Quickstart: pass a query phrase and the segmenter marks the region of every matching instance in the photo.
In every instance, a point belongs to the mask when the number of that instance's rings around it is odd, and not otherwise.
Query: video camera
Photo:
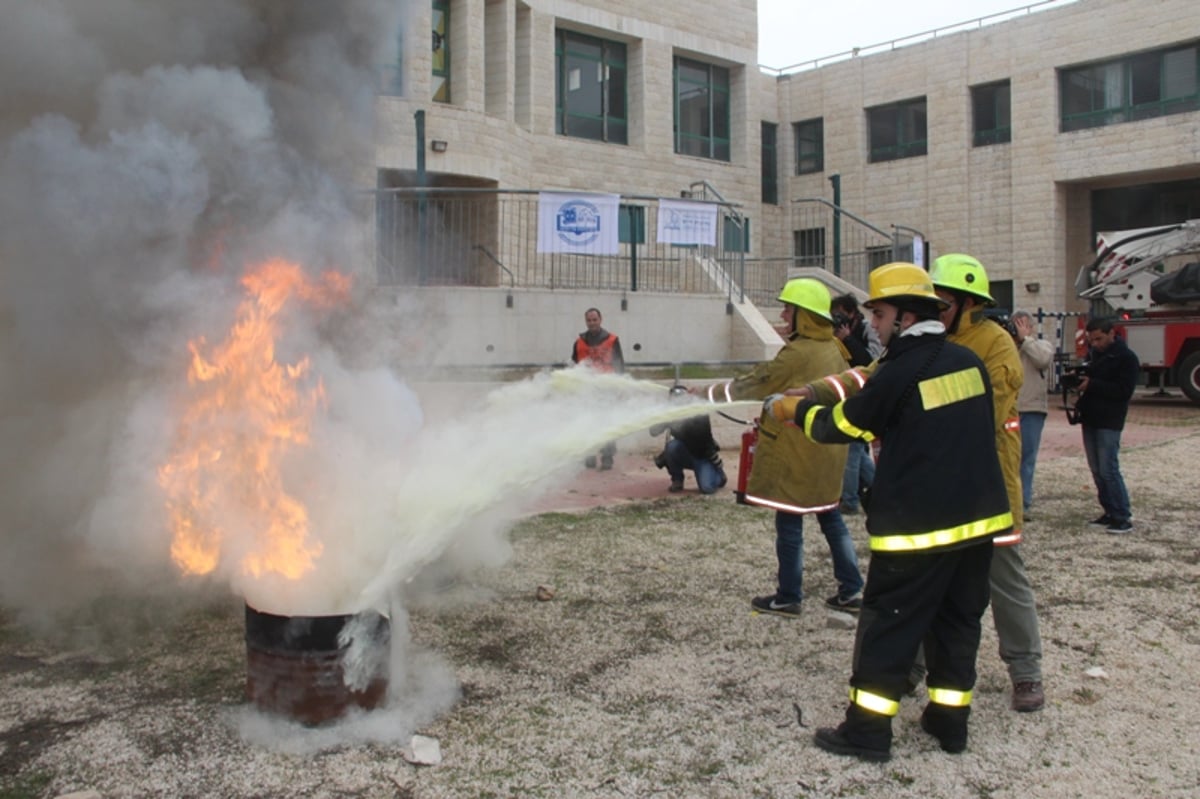
[[[983,315],[1003,327],[1015,340],[1018,334],[1015,325],[1012,320],[1009,310],[1002,308],[986,308]]]
[[[1082,421],[1078,408],[1068,404],[1068,399],[1070,394],[1077,391],[1085,378],[1089,376],[1089,362],[1084,361],[1064,366],[1059,382],[1062,395],[1063,407],[1070,425],[1077,425]]]
[[[1077,390],[1085,378],[1089,376],[1089,362],[1085,361],[1068,365],[1064,367],[1060,380],[1060,386],[1065,394]]]

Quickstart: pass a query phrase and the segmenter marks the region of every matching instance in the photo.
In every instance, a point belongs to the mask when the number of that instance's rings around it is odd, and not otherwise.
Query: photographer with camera
[[[1024,378],[1018,397],[1018,409],[1021,438],[1021,453],[1020,470],[1024,516],[1027,520],[1033,497],[1033,480],[1040,441],[1048,411],[1047,371],[1052,363],[1056,348],[1052,343],[1035,335],[1032,318],[1028,312],[1019,310],[1012,314],[1008,327],[1009,332],[1017,345]]]
[[[663,451],[653,458],[655,466],[660,469],[667,468],[671,481],[668,490],[673,493],[683,491],[684,471],[689,470],[694,472],[699,491],[703,494],[712,494],[727,483],[720,454],[720,448],[712,433],[710,418],[706,413],[678,421],[650,426],[649,435],[656,436],[666,432],[667,436]],[[687,396],[687,389],[677,385],[670,390],[671,399]]]
[[[1103,514],[1089,523],[1105,527],[1110,534],[1127,534],[1133,531],[1130,500],[1119,466],[1120,439],[1131,398],[1137,385],[1140,366],[1138,357],[1117,334],[1112,319],[1097,318],[1089,320],[1086,326],[1089,354],[1086,368],[1078,379],[1078,396],[1074,409],[1082,430],[1086,459],[1096,487]]]

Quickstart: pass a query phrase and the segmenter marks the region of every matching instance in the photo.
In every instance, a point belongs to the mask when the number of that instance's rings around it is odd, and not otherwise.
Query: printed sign
[[[718,206],[712,203],[667,199],[659,199],[658,216],[657,239],[659,243],[683,245],[700,245],[715,246],[717,241]]]
[[[540,192],[539,197],[539,221],[537,247],[538,253],[560,253],[565,252],[606,255],[614,255],[619,252],[618,217],[620,201],[619,195],[597,194],[575,194]]]

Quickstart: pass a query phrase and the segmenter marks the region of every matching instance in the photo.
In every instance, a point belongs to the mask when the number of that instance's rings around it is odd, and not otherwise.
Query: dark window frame
[[[795,175],[819,173],[824,171],[823,116],[793,123],[793,135],[795,154]],[[807,148],[803,147],[806,143],[811,145]]]
[[[998,81],[971,87],[971,92],[973,127],[973,144],[977,147],[1010,142],[1012,133],[1011,122],[1011,84],[1009,80]]]
[[[450,39],[450,0],[432,0],[433,21],[432,30],[432,48],[434,54],[432,72],[434,83],[433,102],[451,103],[451,62]],[[438,31],[437,16],[440,11],[442,16],[441,30]],[[440,49],[442,63],[439,67],[437,55]]]
[[[774,205],[779,205],[778,150],[778,124],[764,121],[761,124],[761,202]]]
[[[865,109],[868,119],[868,163],[876,163],[927,155],[928,144],[927,98],[923,96]],[[889,127],[894,135],[894,141],[877,141],[877,132],[881,132]]]
[[[810,267],[825,268],[827,255],[826,244],[826,227],[816,227],[793,230],[793,266],[798,267]]]
[[[555,31],[555,90],[556,134],[623,145],[628,143],[628,120],[627,49],[624,43],[596,37],[561,28]],[[574,65],[583,61],[597,66],[600,108],[575,108],[571,102],[570,72]],[[590,51],[598,50],[598,57]]]
[[[674,153],[731,162],[731,90],[730,69],[675,55],[673,65]],[[703,97],[703,114],[702,129],[698,131],[684,129],[683,105]],[[703,73],[703,80],[687,79],[689,73]]]
[[[1093,63],[1059,69],[1060,132],[1068,132],[1200,110],[1200,41],[1193,41]],[[1170,70],[1171,60],[1182,58],[1185,62],[1182,70]],[[1190,84],[1190,92],[1179,93],[1175,82]]]

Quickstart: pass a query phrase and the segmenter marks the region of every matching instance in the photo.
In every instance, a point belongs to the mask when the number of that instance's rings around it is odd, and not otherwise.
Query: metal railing
[[[1041,0],[1043,1],[1000,12],[874,44],[853,48],[842,52],[805,61],[779,68],[772,67],[760,64],[758,69],[769,74],[782,76],[820,67],[857,57],[880,53],[958,32],[980,28],[986,25],[1007,21],[1033,12],[1066,5],[1077,0]]]
[[[427,286],[450,285],[498,286],[505,282],[510,288],[585,289],[719,294],[741,302],[745,221],[734,205],[719,198],[709,186],[702,200],[718,206],[719,227],[716,246],[659,244],[656,235],[659,198],[633,195],[621,196],[619,250],[615,255],[538,252],[539,207],[537,191],[457,188],[412,188],[382,189],[369,193],[375,205],[375,260],[379,284],[390,286],[416,285]]]

